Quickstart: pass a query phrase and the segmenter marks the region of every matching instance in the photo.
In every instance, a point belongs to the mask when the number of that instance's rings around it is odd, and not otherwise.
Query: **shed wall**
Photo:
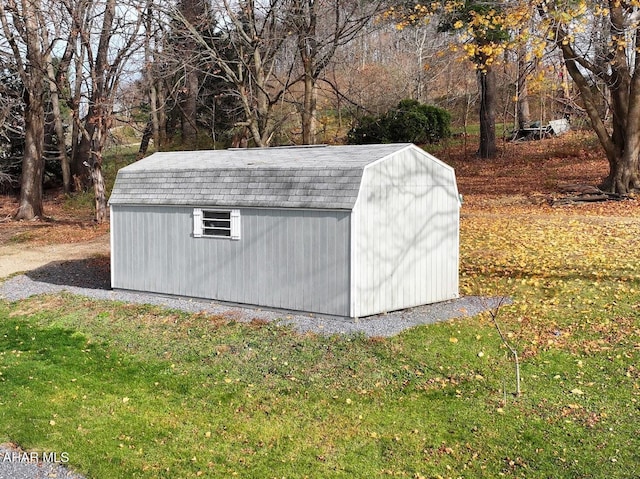
[[[220,238],[193,238],[193,208],[187,207],[113,205],[111,217],[112,241],[112,287],[116,288],[176,295],[343,316],[349,316],[349,256],[350,220],[348,211],[241,209],[241,239],[237,241]]]
[[[452,299],[458,296],[459,198],[453,169],[438,160],[411,147],[394,154],[388,158],[371,164],[365,168],[360,191],[353,213],[353,241],[352,316],[359,317]]]

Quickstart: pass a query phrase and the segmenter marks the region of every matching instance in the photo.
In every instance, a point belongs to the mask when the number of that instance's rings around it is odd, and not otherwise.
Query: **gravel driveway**
[[[108,264],[92,258],[86,259],[51,263],[25,274],[12,277],[0,285],[0,298],[12,301],[23,299],[33,295],[64,291],[97,299],[120,301],[128,303],[151,304],[189,312],[202,312],[232,316],[235,320],[247,322],[256,319],[264,320],[290,326],[300,332],[313,332],[321,334],[342,334],[361,333],[367,336],[390,337],[416,325],[429,324],[453,318],[472,316],[496,306],[501,299],[470,296],[457,299],[364,318],[357,320],[321,317],[307,314],[230,306],[207,300],[188,299],[150,294],[111,290]]]

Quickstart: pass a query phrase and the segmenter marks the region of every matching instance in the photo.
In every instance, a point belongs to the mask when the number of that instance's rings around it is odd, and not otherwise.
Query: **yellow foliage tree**
[[[481,158],[493,158],[496,154],[495,118],[496,84],[494,66],[504,54],[505,50],[512,47],[522,37],[529,34],[520,27],[526,23],[532,12],[531,4],[518,1],[508,2],[468,0],[444,0],[425,4],[405,4],[390,10],[388,14],[397,20],[399,29],[418,22],[427,21],[437,21],[439,31],[451,33],[455,43],[462,48],[477,72],[480,91],[480,142],[478,154]]]

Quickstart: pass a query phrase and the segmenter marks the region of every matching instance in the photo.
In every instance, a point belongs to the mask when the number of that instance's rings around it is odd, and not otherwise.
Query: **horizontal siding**
[[[192,207],[112,206],[112,222],[113,250],[112,267],[113,287],[117,288],[210,299],[269,307],[345,316],[349,315],[349,213],[336,211],[241,209],[241,239],[237,241],[217,238],[194,238],[192,234]]]
[[[401,309],[451,299],[458,296],[459,202],[454,171],[449,167],[412,148],[365,168],[361,190],[353,214],[353,251],[352,315],[358,317]]]

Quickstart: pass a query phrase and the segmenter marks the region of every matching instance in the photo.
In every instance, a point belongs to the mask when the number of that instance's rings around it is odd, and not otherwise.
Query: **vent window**
[[[236,240],[240,240],[240,211],[235,209],[231,210],[205,209],[195,208],[193,212],[194,224],[193,233],[194,237],[207,237],[224,238]]]

